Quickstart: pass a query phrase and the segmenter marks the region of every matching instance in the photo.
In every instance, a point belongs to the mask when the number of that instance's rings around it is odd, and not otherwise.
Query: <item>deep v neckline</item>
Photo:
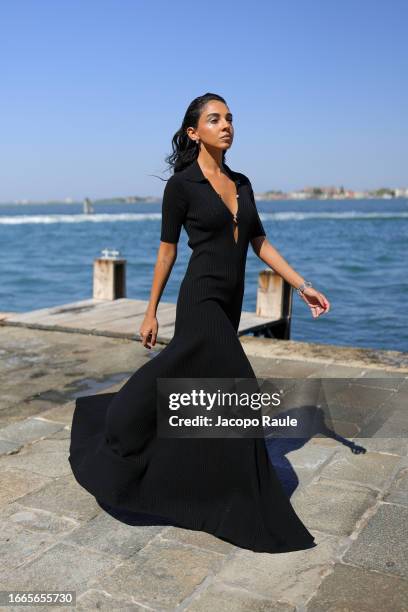
[[[235,197],[237,204],[237,208],[235,213],[233,213],[227,204],[222,197],[220,193],[216,191],[216,190],[210,181],[207,179],[211,187],[216,194],[219,198],[222,203],[226,208],[233,218],[236,223],[237,219],[239,210],[239,197],[237,185],[234,180],[234,182],[236,193]]]
[[[215,192],[218,196],[222,203],[227,209],[228,211],[232,216],[235,223],[238,223],[239,203],[239,196],[237,186],[235,183],[236,194],[235,198],[237,203],[237,209],[235,213],[232,212],[229,207],[223,199],[221,195],[215,189],[210,183],[211,186]]]
[[[227,210],[232,217],[234,223],[238,224],[239,204],[239,199],[238,186],[237,182],[231,177],[228,171],[224,173],[231,179],[235,186],[235,197],[237,204],[237,209],[234,214],[221,195],[215,188],[211,182],[209,178],[207,178],[201,168],[200,164],[198,164],[203,175],[213,191],[218,197],[221,201],[222,204]]]
[[[229,207],[225,202],[222,197],[216,190],[209,180],[208,178],[207,180],[210,186],[219,199],[221,204],[227,211],[232,217],[232,221],[233,225],[232,230],[232,239],[236,247],[239,241],[239,235],[240,233],[238,225],[239,203],[239,198],[237,182],[233,181],[236,189],[236,194],[235,198],[237,203],[237,209],[235,213],[232,212]],[[237,237],[235,240],[235,231],[237,233]]]

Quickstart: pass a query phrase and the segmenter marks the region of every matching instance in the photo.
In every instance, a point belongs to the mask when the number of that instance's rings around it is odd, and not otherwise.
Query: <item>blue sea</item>
[[[331,311],[314,320],[306,305],[295,293],[291,331],[291,339],[302,341],[408,351],[408,199],[392,199],[387,200],[329,201],[284,201],[256,202],[269,240],[295,269],[331,301]],[[161,204],[122,204],[113,202],[95,205],[94,215],[83,215],[82,204],[0,205],[0,311],[20,312],[67,303],[92,297],[92,260],[105,248],[117,248],[127,260],[127,297],[148,300],[159,240],[161,219]],[[187,245],[187,237],[183,229],[179,246],[179,255],[161,300],[175,302],[191,251]],[[258,272],[266,267],[249,248],[243,310],[255,311]]]

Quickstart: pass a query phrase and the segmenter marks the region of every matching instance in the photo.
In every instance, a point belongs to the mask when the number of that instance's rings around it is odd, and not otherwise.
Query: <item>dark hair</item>
[[[197,127],[200,116],[206,104],[212,100],[217,100],[226,104],[225,99],[219,95],[207,92],[203,95],[196,98],[189,104],[185,114],[180,128],[174,135],[172,141],[173,152],[164,159],[175,173],[190,165],[198,156],[199,148],[189,137],[186,132],[188,127]],[[224,163],[226,151],[223,151],[223,156],[222,160]]]

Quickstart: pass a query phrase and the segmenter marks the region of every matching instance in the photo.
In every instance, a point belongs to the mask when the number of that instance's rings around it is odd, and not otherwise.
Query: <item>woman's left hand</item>
[[[330,310],[330,304],[326,297],[322,293],[311,287],[306,287],[300,296],[306,303],[310,307],[313,317],[316,318],[320,316],[321,314],[326,313]]]

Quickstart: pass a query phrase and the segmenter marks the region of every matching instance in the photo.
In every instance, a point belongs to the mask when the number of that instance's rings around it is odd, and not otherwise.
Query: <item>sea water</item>
[[[291,339],[303,341],[408,351],[408,200],[403,199],[382,200],[258,201],[257,206],[269,240],[292,266],[331,301],[331,312],[314,319],[305,303],[294,293],[291,329]],[[105,248],[116,248],[127,261],[127,297],[148,300],[157,250],[160,238],[161,203],[129,204],[111,202],[95,205],[95,214],[83,215],[82,204],[0,205],[0,311],[20,312],[67,303],[92,297],[92,260]],[[178,251],[178,257],[161,300],[175,302],[191,251],[187,245],[187,236],[182,229]],[[255,311],[258,272],[266,267],[249,248],[243,310]]]

